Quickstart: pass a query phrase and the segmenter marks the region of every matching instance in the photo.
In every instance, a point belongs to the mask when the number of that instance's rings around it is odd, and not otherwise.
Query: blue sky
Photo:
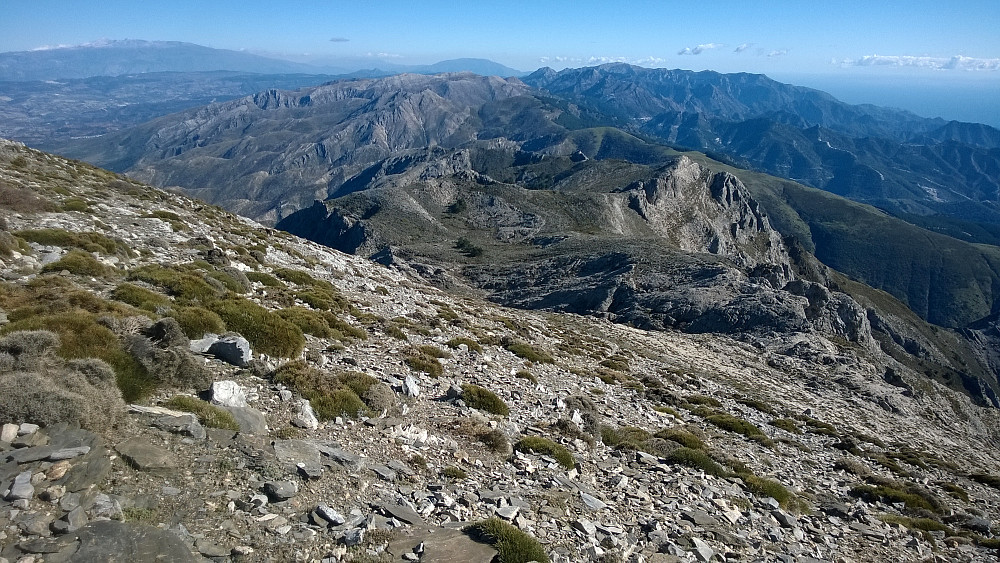
[[[801,83],[817,76],[885,77],[901,83],[916,79],[937,84],[959,83],[1000,94],[1000,0],[971,0],[886,2],[834,1],[644,1],[614,2],[589,0],[542,2],[344,1],[283,2],[274,0],[208,1],[174,0],[167,2],[49,0],[11,1],[5,2],[0,27],[0,51],[27,50],[44,46],[81,44],[103,38],[187,41],[218,48],[239,49],[299,60],[362,58],[418,65],[456,57],[485,57],[518,69],[578,67],[614,61],[660,67],[762,73],[786,82]]]

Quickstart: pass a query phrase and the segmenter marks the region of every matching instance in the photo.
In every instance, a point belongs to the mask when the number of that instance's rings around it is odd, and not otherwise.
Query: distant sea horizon
[[[841,101],[852,104],[869,104],[906,110],[923,117],[978,123],[1000,128],[1000,76],[989,79],[961,77],[949,80],[942,77],[847,75],[819,75],[798,74],[790,75],[768,76],[781,82],[823,90]]]

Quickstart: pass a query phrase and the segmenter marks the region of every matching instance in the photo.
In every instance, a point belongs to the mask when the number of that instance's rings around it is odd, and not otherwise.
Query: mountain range
[[[991,317],[997,311],[1000,253],[993,245],[972,245],[994,235],[990,216],[996,130],[983,126],[930,120],[896,110],[843,104],[822,92],[780,84],[758,75],[726,75],[607,65],[559,72],[544,68],[520,80],[463,73],[342,79],[295,90],[272,89],[166,116],[114,133],[62,144],[58,151],[163,186],[177,186],[202,199],[349,252],[359,253],[428,275],[447,286],[484,294],[505,304],[603,315],[635,326],[748,334],[767,325],[794,331],[822,328],[863,346],[879,346],[937,378],[965,388],[985,402],[994,401],[998,364],[989,353]],[[827,154],[841,154],[810,169],[828,180],[826,192],[737,167],[743,156],[726,154],[741,137],[773,145],[762,155],[786,155],[808,134],[823,135]],[[740,187],[731,193],[751,207],[726,207],[741,220],[690,202],[673,210],[689,223],[673,224],[655,202],[696,188],[658,189],[677,175],[707,178],[701,190],[713,191],[714,175],[729,174]],[[915,174],[940,174],[949,157],[966,172],[950,191],[952,201],[905,183]],[[884,173],[834,144],[894,147],[893,157],[919,155]],[[725,144],[715,136],[707,156],[687,151],[677,139],[708,138],[724,130],[736,131]],[[823,297],[807,310],[796,305],[811,292],[809,283],[847,299]],[[834,194],[844,177],[851,179],[844,195],[879,208],[852,203]],[[846,307],[839,322],[825,316],[824,307]],[[920,159],[935,157],[935,172],[922,171]],[[964,237],[947,236],[959,224],[969,226]],[[919,218],[935,222],[937,233],[919,227]],[[744,227],[760,228],[759,234],[740,239]],[[959,330],[942,337],[932,325]],[[953,215],[958,208],[982,213]],[[866,158],[890,158],[867,150]],[[500,280],[521,280],[511,288]],[[494,267],[485,269],[481,252]]]

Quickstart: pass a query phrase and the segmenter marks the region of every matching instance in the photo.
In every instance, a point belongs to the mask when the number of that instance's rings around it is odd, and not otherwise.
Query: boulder
[[[247,407],[248,405],[245,391],[237,382],[229,380],[222,380],[213,382],[210,389],[210,400],[212,404],[228,407]]]
[[[249,343],[244,337],[237,335],[229,335],[218,338],[208,349],[208,353],[223,361],[239,367],[245,367],[250,364],[253,358],[252,350]]]

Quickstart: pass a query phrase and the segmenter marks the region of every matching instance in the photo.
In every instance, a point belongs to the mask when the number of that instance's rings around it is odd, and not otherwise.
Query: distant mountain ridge
[[[340,75],[367,71],[382,74],[409,72],[424,74],[466,71],[485,75],[520,76],[525,73],[485,59],[467,58],[447,60],[428,65],[404,65],[386,62],[379,59],[346,59],[314,64],[297,62],[240,51],[213,48],[179,41],[105,40],[77,46],[64,46],[26,51],[0,53],[0,81],[22,81],[76,79],[100,76],[115,76],[159,72],[193,72],[218,71],[249,72],[263,74],[290,74],[294,73]]]

